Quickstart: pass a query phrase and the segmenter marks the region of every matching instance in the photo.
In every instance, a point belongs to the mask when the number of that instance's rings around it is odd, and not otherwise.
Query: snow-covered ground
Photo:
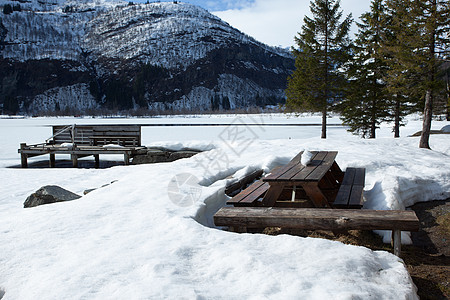
[[[129,166],[116,166],[108,169],[36,168],[8,168],[21,164],[17,150],[21,142],[38,143],[49,137],[52,124],[135,123],[216,123],[229,124],[320,123],[320,118],[313,116],[294,117],[282,115],[244,116],[216,116],[168,117],[145,119],[92,119],[56,118],[0,119],[0,246],[0,298],[5,299],[356,299],[417,299],[415,288],[401,260],[390,253],[320,239],[252,234],[239,234],[223,231],[212,225],[212,214],[228,200],[224,193],[225,184],[261,167],[267,171],[277,165],[286,163],[301,150],[338,150],[337,163],[344,169],[349,166],[366,167],[365,208],[399,209],[417,202],[450,197],[450,135],[431,135],[431,150],[418,149],[418,138],[406,136],[421,129],[419,117],[410,117],[407,126],[402,128],[402,138],[393,140],[390,126],[379,129],[377,140],[363,140],[346,132],[343,127],[329,127],[327,140],[319,139],[320,127],[219,126],[201,127],[142,127],[143,144],[177,148],[190,147],[208,150],[191,158],[169,163]],[[81,195],[85,189],[101,186],[116,180],[113,184],[90,193],[78,200],[24,209],[23,203],[28,195],[45,185],[58,185]],[[449,123],[434,121],[432,129],[439,129]],[[176,185],[179,179],[190,179],[185,186]],[[337,125],[340,120],[336,117],[329,121]],[[29,160],[48,160],[43,156]]]

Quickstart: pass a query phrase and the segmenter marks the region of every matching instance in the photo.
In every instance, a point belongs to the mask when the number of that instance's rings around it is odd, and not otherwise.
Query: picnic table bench
[[[124,124],[118,125],[101,124],[97,125],[56,125],[52,126],[52,137],[48,139],[43,143],[33,145],[29,145],[22,143],[18,151],[21,155],[21,164],[23,168],[28,167],[27,158],[46,154],[50,154],[50,167],[55,167],[55,154],[70,154],[74,168],[78,166],[78,159],[87,156],[94,156],[95,160],[95,167],[99,167],[99,154],[120,154],[124,155],[124,164],[129,164],[130,158],[139,152],[143,148],[141,145],[141,126]]]
[[[222,208],[214,215],[214,221],[217,226],[229,226],[231,230],[242,232],[249,228],[277,227],[303,229],[341,230],[354,229],[371,230],[384,229],[393,231],[394,253],[400,256],[400,231],[417,231],[419,227],[419,221],[413,211],[387,211],[361,210],[363,203],[363,191],[365,179],[365,168],[358,168],[348,167],[344,173],[335,161],[337,151],[317,151],[312,153],[312,158],[306,166],[301,163],[302,151],[287,164],[276,168],[265,177],[255,182],[235,196],[228,200],[226,204],[235,206]]]

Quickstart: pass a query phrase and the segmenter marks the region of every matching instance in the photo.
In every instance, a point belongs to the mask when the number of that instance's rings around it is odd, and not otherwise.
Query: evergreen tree
[[[20,12],[22,10],[20,4],[17,4],[13,6],[13,11],[19,11]]]
[[[390,90],[394,92],[401,90],[408,95],[408,102],[413,102],[424,111],[422,135],[419,144],[419,148],[429,148],[429,135],[431,127],[433,100],[440,88],[439,86],[443,81],[438,79],[438,71],[442,62],[440,58],[449,48],[450,3],[436,0],[387,0],[388,13],[392,19],[390,30],[395,33],[395,38],[385,45],[390,57],[390,70],[387,77]]]
[[[13,11],[13,7],[9,4],[5,4],[3,7],[3,13],[6,14],[11,14]]]
[[[381,122],[389,118],[388,106],[390,101],[385,90],[385,84],[383,78],[387,70],[381,51],[381,33],[383,30],[383,0],[373,0],[371,6],[371,11],[361,16],[362,23],[358,25],[359,29],[354,47],[354,55],[348,70],[349,88],[346,97],[339,106],[341,111],[341,118],[344,124],[350,126],[350,131],[360,134],[363,137],[375,138],[376,134],[376,130]]]
[[[349,59],[350,40],[348,34],[352,19],[350,14],[341,22],[342,13],[339,0],[316,0],[309,5],[312,13],[312,18],[305,16],[303,25],[300,34],[294,38],[299,49],[291,49],[296,59],[295,64],[296,69],[288,79],[288,86],[286,91],[288,108],[298,110],[306,110],[322,113],[322,138],[326,138],[326,119],[328,111],[332,108],[333,102],[342,96],[345,79],[340,67]]]

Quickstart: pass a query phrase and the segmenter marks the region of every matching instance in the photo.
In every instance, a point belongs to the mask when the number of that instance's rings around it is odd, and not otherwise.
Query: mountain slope
[[[3,15],[0,21],[0,45],[2,45],[0,67],[1,100],[7,110],[19,109],[30,113],[55,109],[69,110],[76,109],[82,111],[89,108],[130,109],[142,108],[154,110],[201,110],[230,109],[255,105],[275,104],[283,101],[286,79],[293,68],[293,59],[287,51],[267,46],[242,33],[203,9],[186,3],[158,3],[127,5],[119,1],[62,1],[49,3],[28,0],[19,11]],[[81,100],[72,103],[71,99],[78,94]],[[0,6],[8,2],[1,0]]]

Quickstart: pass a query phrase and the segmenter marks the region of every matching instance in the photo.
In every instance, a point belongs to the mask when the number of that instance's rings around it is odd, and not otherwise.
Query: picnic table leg
[[[263,199],[261,204],[266,207],[270,207],[274,206],[276,201],[277,201],[281,194],[283,190],[283,186],[281,185],[271,185],[266,193],[266,194]]]
[[[401,231],[399,230],[393,230],[392,235],[393,245],[394,251],[394,255],[400,257],[401,253]]]
[[[125,165],[129,165],[130,161],[130,155],[129,153],[125,153],[124,156],[124,161]]]
[[[307,195],[308,195],[315,206],[316,207],[321,208],[326,207],[330,207],[326,197],[323,194],[319,188],[317,183],[307,183],[309,182],[302,184],[302,186],[304,189]]]
[[[56,167],[55,166],[55,155],[54,153],[50,153],[49,155],[50,157],[49,162],[49,166],[52,168]]]
[[[293,186],[292,197],[291,198],[291,202],[295,202],[296,194],[296,186]]]

